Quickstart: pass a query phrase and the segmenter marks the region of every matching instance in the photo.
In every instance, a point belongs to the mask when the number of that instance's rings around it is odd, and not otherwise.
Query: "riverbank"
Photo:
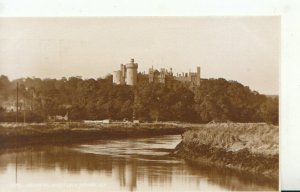
[[[181,143],[177,145],[173,153],[174,155],[185,159],[202,163],[216,165],[254,173],[258,173],[269,177],[278,178],[279,162],[279,127],[262,123],[222,123],[220,124],[210,124],[202,125],[198,130],[190,130],[184,133]]]
[[[25,124],[21,123],[17,124],[15,123],[0,123],[0,149],[11,148],[30,145],[57,144],[71,144],[80,143],[102,139],[117,139],[122,138],[147,137],[161,135],[166,135],[181,134],[190,128],[187,124],[167,123],[141,123],[137,124],[129,123],[109,123],[111,124],[95,123],[67,122],[65,123],[53,123]]]

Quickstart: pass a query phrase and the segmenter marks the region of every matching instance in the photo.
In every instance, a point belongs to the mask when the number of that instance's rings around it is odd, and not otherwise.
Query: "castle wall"
[[[113,74],[113,83],[116,84],[121,84],[122,80],[122,74],[120,70],[116,71],[114,71]]]
[[[160,71],[153,69],[153,67],[149,69],[149,82],[160,83],[161,83],[169,87],[172,87],[177,86],[175,82],[175,81],[179,81],[180,82],[190,89],[191,91],[195,92],[197,91],[197,87],[200,86],[200,67],[197,67],[197,71],[195,72],[183,73],[179,75],[178,73],[177,76],[173,76],[172,70],[171,68],[169,73],[166,69],[163,69],[163,67]]]

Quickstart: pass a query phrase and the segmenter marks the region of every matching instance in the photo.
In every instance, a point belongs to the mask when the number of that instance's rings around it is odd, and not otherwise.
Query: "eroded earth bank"
[[[209,124],[203,125],[199,128],[187,131],[182,136],[182,140],[176,147],[173,153],[175,156],[205,164],[210,164],[223,167],[228,167],[233,169],[240,170],[262,175],[273,178],[278,178],[279,162],[279,157],[278,153],[279,145],[279,130],[278,126],[270,125],[263,123],[221,123],[219,124]]]

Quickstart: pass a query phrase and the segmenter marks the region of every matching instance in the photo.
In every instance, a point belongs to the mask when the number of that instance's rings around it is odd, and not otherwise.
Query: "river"
[[[68,191],[72,192],[81,191],[133,191],[213,191],[236,190],[248,191],[261,190],[265,191],[276,190],[278,182],[260,176],[248,175],[227,169],[222,169],[213,167],[209,167],[185,161],[168,155],[181,140],[180,135],[173,135],[148,138],[142,138],[111,140],[102,140],[79,145],[57,146],[43,146],[27,147],[11,150],[0,151],[0,191],[26,191],[30,192],[41,191],[45,192],[52,191]]]

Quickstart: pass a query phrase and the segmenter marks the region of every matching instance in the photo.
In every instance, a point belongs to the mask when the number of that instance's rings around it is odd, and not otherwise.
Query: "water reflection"
[[[53,187],[57,190],[65,191],[66,187],[72,191],[81,191],[85,189],[92,191],[147,191],[151,190],[158,191],[199,191],[234,190],[277,190],[278,180],[272,180],[259,176],[247,175],[227,169],[220,169],[187,162],[168,156],[169,152],[173,149],[180,140],[180,136],[165,136],[152,138],[108,141],[100,141],[83,145],[69,146],[47,146],[5,151],[0,153],[0,185],[5,186],[4,191],[17,191],[18,187],[22,187],[23,191],[40,191],[42,187],[44,191],[53,191]],[[16,174],[16,154],[18,158],[17,175]],[[31,184],[27,189],[26,184]],[[18,184],[15,184],[16,180],[16,175]],[[61,184],[57,188],[56,184]],[[81,186],[78,184],[86,184]]]

